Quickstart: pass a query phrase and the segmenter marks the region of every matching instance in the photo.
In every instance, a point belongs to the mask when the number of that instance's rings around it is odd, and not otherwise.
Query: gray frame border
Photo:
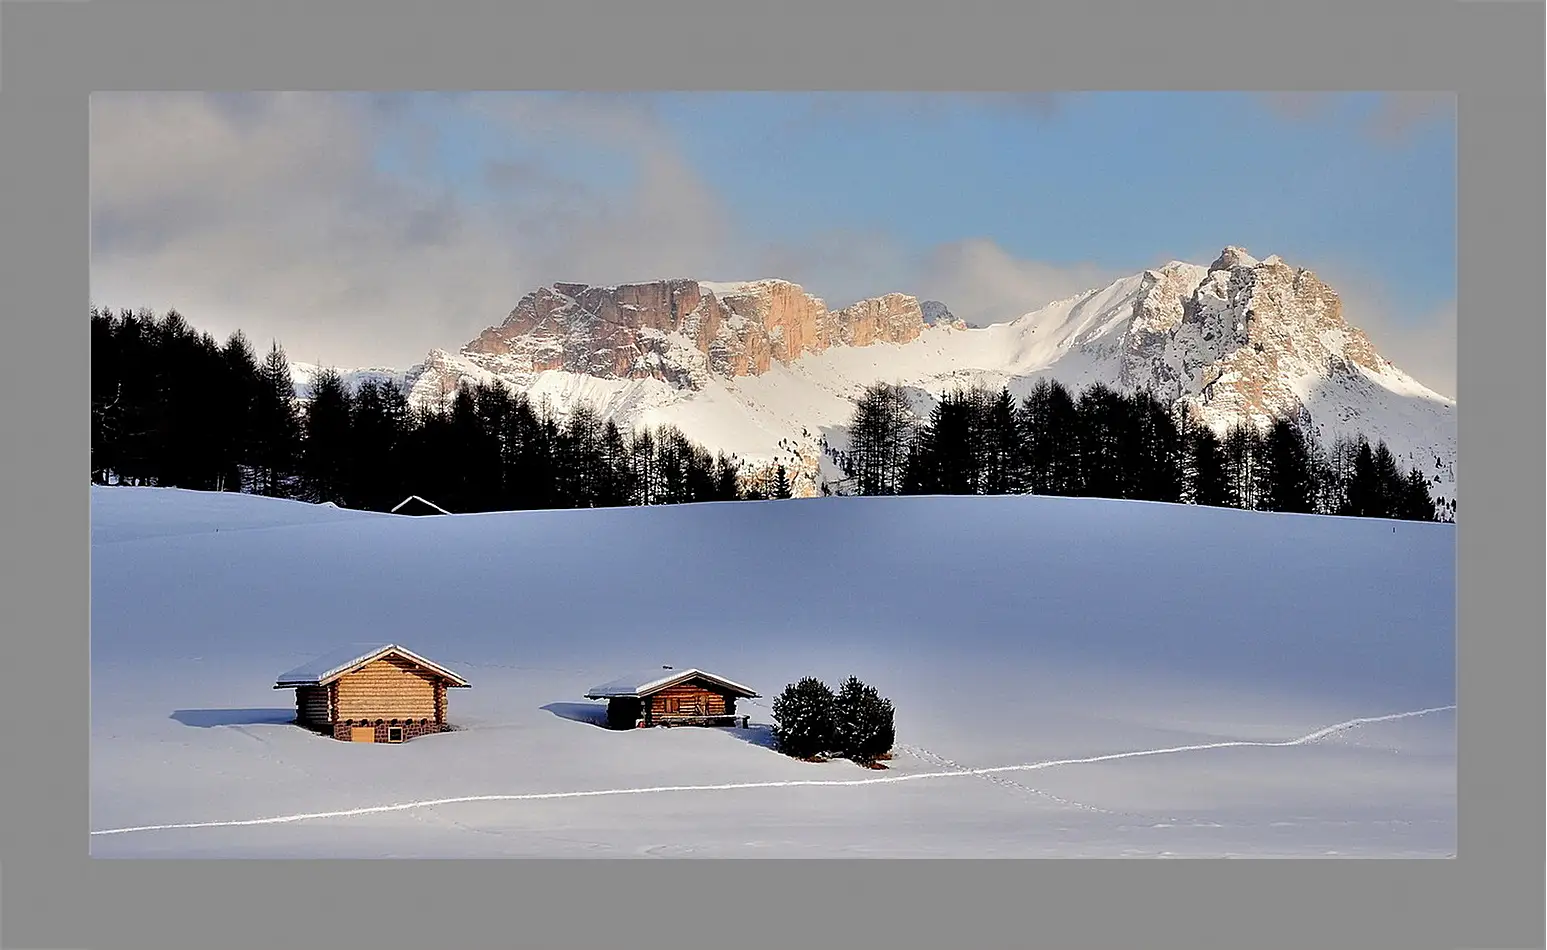
[[[1513,947],[1542,946],[1542,685],[1542,412],[1536,387],[1542,368],[1543,5],[1449,0],[1233,5],[1090,1],[1008,17],[963,1],[908,10],[871,0],[768,4],[547,2],[532,5],[364,0],[267,3],[7,0],[0,15],[0,284],[8,318],[0,401],[4,433],[0,590],[10,633],[1,675],[0,939],[5,947],[259,947],[282,941],[304,945],[589,947],[670,943],[685,913],[700,927],[724,926],[743,947],[785,946],[788,933],[825,945],[948,946]],[[1459,281],[1463,312],[1458,371],[1467,502],[1459,528],[1460,857],[1446,862],[1262,862],[1258,864],[1090,862],[682,862],[675,873],[695,883],[690,897],[667,895],[618,862],[143,862],[91,861],[87,856],[89,510],[81,474],[87,461],[87,94],[96,89],[697,88],[1210,89],[1440,89],[1459,93]],[[329,912],[412,892],[414,913],[362,916]]]

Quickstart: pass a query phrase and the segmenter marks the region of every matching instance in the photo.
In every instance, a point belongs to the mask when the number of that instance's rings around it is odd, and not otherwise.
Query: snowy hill
[[[235,494],[92,487],[91,851],[94,857],[925,856],[1451,856],[1455,850],[1454,601],[1455,525],[1260,513],[1136,502],[1040,497],[850,498],[409,518]],[[449,707],[458,731],[395,745],[351,745],[291,726],[293,694],[272,689],[275,676],[347,641],[396,641],[468,677]],[[898,745],[886,771],[795,761],[768,748],[769,701],[784,684],[809,673],[835,683],[852,672],[895,701]],[[621,673],[663,664],[704,666],[757,688],[750,729],[603,730],[584,691]]]
[[[820,437],[841,445],[856,395],[878,381],[912,388],[920,412],[949,390],[981,383],[1023,395],[1044,375],[1077,389],[1098,381],[1127,392],[1142,388],[1195,409],[1219,432],[1236,423],[1294,416],[1306,420],[1326,445],[1345,432],[1386,441],[1403,467],[1423,470],[1436,498],[1456,498],[1456,402],[1427,389],[1379,354],[1362,331],[1345,322],[1338,294],[1310,272],[1230,246],[1208,267],[1176,261],[1041,308],[1008,323],[969,329],[941,303],[893,293],[834,311],[797,285],[777,280],[725,283],[679,280],[605,288],[559,283],[526,296],[506,320],[454,353],[439,349],[401,376],[417,403],[438,401],[463,381],[501,380],[563,413],[583,399],[626,426],[673,424],[706,447],[738,454],[750,463],[782,461],[796,473],[800,492],[815,493]]]

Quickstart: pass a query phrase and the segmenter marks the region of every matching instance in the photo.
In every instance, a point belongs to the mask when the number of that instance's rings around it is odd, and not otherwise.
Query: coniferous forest
[[[587,406],[576,407],[563,421],[500,384],[464,385],[437,407],[414,407],[399,387],[371,379],[352,390],[331,370],[318,374],[304,403],[297,398],[287,358],[277,341],[261,356],[240,331],[223,343],[191,327],[179,313],[91,310],[92,390],[91,480],[96,483],[250,492],[385,512],[413,494],[454,512],[624,506],[790,496],[790,476],[783,466],[757,479],[743,479],[739,460],[707,451],[670,426],[626,432]],[[1041,380],[1023,401],[1004,391],[973,389],[944,396],[925,419],[915,419],[903,389],[883,384],[870,387],[856,407],[845,451],[824,447],[829,459],[846,477],[822,490],[861,495],[1022,493],[1136,499],[1262,510],[1446,521],[1453,507],[1437,506],[1417,468],[1405,472],[1385,444],[1342,438],[1328,452],[1295,421],[1279,420],[1264,432],[1246,425],[1220,436],[1146,393],[1124,395],[1098,383],[1076,395],[1055,381]]]
[[[582,406],[562,422],[501,385],[463,386],[441,406],[415,409],[399,387],[370,379],[351,392],[336,373],[325,371],[314,380],[304,408],[296,396],[287,358],[277,342],[261,357],[239,331],[223,344],[193,329],[175,310],[160,318],[148,313],[92,311],[92,482],[248,492],[385,512],[415,494],[453,512],[644,505],[740,499],[738,462],[695,445],[673,427],[627,433]]]
[[[1339,437],[1328,451],[1295,420],[1279,419],[1264,431],[1250,425],[1236,426],[1223,436],[1145,392],[1124,395],[1098,382],[1076,395],[1055,380],[1041,379],[1024,399],[1016,402],[1006,390],[971,389],[945,395],[924,419],[914,418],[905,390],[884,383],[871,386],[859,401],[848,430],[849,444],[844,450],[824,445],[826,455],[847,477],[832,489],[858,495],[950,494],[1035,494],[1132,499],[1270,511],[1419,520],[1450,520],[1453,507],[1436,505],[1426,477],[1416,467],[1404,472],[1388,446],[1359,437]]]

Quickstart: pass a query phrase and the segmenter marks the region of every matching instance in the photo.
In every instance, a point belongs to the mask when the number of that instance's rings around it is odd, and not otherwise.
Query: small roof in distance
[[[410,495],[397,505],[391,509],[389,513],[398,513],[406,507],[412,512],[416,502],[418,507],[427,507],[440,514],[447,515],[451,513],[418,495]]]
[[[399,655],[446,678],[454,686],[467,687],[469,683],[459,675],[399,645],[390,643],[355,643],[327,653],[289,671],[276,678],[275,689],[306,685],[324,685],[342,675],[390,653]]]
[[[697,668],[662,668],[653,671],[622,677],[593,688],[585,694],[587,698],[595,699],[612,698],[641,698],[692,678],[700,678],[713,682],[729,692],[744,698],[758,698],[759,694],[746,686]]]

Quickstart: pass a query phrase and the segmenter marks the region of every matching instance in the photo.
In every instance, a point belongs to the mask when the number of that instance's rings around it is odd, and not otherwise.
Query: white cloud
[[[395,177],[373,166],[374,149],[384,139],[408,147],[403,157],[410,170],[428,170],[434,146],[430,113],[393,98],[287,94],[230,97],[189,94],[95,96],[92,111],[93,301],[109,307],[180,308],[194,324],[222,336],[240,327],[261,346],[278,338],[294,358],[332,363],[408,365],[433,347],[454,348],[503,318],[525,292],[558,279],[603,284],[684,276],[723,279],[776,276],[800,282],[835,306],[896,289],[944,299],[970,319],[1008,319],[1056,296],[1081,290],[1089,271],[1015,262],[987,242],[945,249],[922,260],[897,249],[884,235],[828,232],[780,245],[734,229],[725,204],[690,167],[645,96],[600,94],[447,96],[432,104],[514,132],[534,147],[491,160],[483,180],[492,200],[474,204],[422,179]],[[579,141],[626,157],[637,175],[623,193],[603,190],[572,173],[552,146]],[[995,106],[1046,115],[1055,101],[1034,97],[992,102]]]
[[[220,97],[185,94],[132,95],[93,96],[91,170],[93,237],[91,277],[93,303],[111,307],[178,308],[198,327],[223,335],[241,327],[261,348],[276,337],[296,359],[393,363],[505,311],[520,288],[513,255],[496,220],[460,205],[444,190],[398,182],[372,169],[370,111],[340,97],[294,94],[242,98],[239,110]]]
[[[955,315],[975,326],[1012,320],[1046,304],[1104,286],[1125,273],[1091,264],[1056,265],[1015,258],[989,239],[979,239],[940,246],[927,258],[919,272],[920,296],[945,301]]]

